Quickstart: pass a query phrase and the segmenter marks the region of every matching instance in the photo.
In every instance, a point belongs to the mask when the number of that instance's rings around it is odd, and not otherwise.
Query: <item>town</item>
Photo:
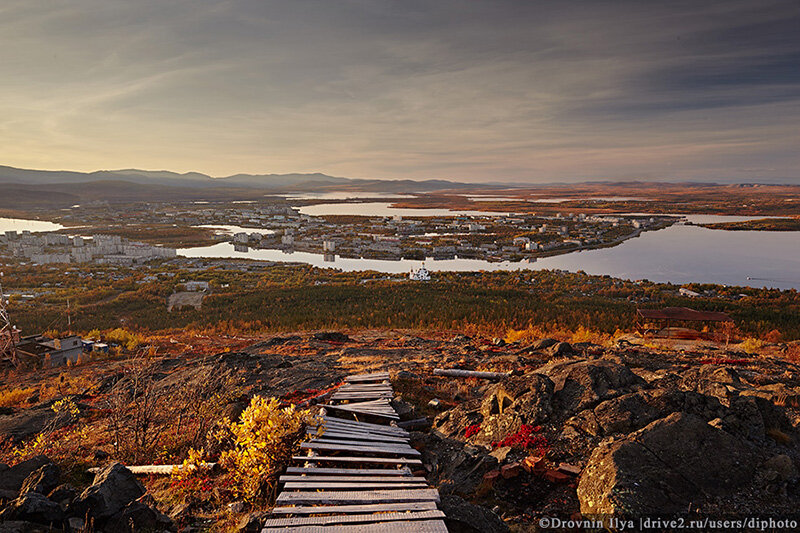
[[[250,249],[272,249],[320,254],[333,263],[336,257],[393,260],[411,260],[468,258],[492,261],[533,261],[538,257],[567,253],[585,249],[613,246],[649,230],[662,229],[680,221],[678,217],[651,215],[526,214],[522,215],[497,214],[405,217],[400,215],[382,216],[332,215],[312,216],[284,203],[265,201],[258,203],[163,203],[142,208],[136,204],[110,207],[106,205],[76,206],[57,218],[58,222],[70,225],[56,233],[37,234],[8,232],[0,241],[10,256],[40,264],[96,262],[131,265],[157,259],[174,257],[176,252],[170,241],[158,239],[165,228],[173,232],[205,232],[209,235],[194,244],[213,244],[229,240],[237,252],[246,252]],[[102,235],[116,229],[108,221],[121,211],[126,215],[125,235],[133,239],[147,240],[150,244],[127,240],[119,235]],[[82,235],[92,231],[91,240]]]

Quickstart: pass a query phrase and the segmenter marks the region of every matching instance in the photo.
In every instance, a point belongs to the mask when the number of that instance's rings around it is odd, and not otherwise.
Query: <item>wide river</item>
[[[711,230],[696,226],[675,225],[662,230],[646,232],[615,247],[584,251],[538,259],[534,262],[491,262],[473,259],[425,260],[425,267],[432,271],[518,270],[561,269],[635,280],[644,279],[660,282],[685,283],[694,282],[788,289],[800,289],[800,232],[772,232]],[[419,268],[421,261],[357,259],[337,257],[327,262],[322,255],[302,252],[287,253],[280,250],[250,250],[246,252],[234,251],[232,244],[226,242],[204,247],[178,249],[179,256],[202,258],[245,258],[268,261],[305,263],[324,268],[337,268],[348,271],[371,270],[397,274]],[[62,228],[59,224],[43,221],[0,218],[0,232],[29,230],[33,232],[54,231]],[[689,217],[694,222],[741,220],[749,217],[722,217],[699,215]],[[231,227],[222,229],[230,231],[245,228]]]

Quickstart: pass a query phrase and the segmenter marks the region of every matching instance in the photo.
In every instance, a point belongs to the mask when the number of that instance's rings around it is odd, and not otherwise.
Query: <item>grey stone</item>
[[[22,487],[23,482],[35,471],[47,464],[52,464],[51,460],[45,456],[40,455],[19,463],[6,470],[0,477],[0,489],[5,490],[19,491]]]
[[[11,503],[0,515],[0,521],[11,520],[21,520],[33,522],[46,525],[60,525],[64,517],[61,507],[56,503],[49,500],[42,494],[35,492],[29,492],[22,495]]]
[[[54,464],[50,463],[42,466],[28,476],[24,481],[20,490],[21,494],[29,492],[37,492],[41,494],[47,494],[58,486],[61,472],[59,467]]]
[[[75,500],[70,508],[70,513],[83,517],[87,512],[96,519],[106,519],[120,512],[131,502],[145,494],[145,488],[126,467],[119,463],[112,463],[96,474],[93,484],[89,487]]]

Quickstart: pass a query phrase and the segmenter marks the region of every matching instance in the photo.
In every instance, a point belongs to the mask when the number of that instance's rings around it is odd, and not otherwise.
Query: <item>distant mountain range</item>
[[[51,171],[22,169],[0,165],[0,184],[15,184],[19,186],[81,184],[99,182],[124,182],[137,185],[171,187],[234,188],[259,189],[281,192],[320,190],[345,190],[383,192],[428,192],[455,188],[470,189],[491,187],[504,188],[499,185],[473,184],[455,182],[444,180],[427,180],[421,181],[403,180],[354,179],[330,176],[322,173],[300,174],[236,174],[231,176],[215,178],[205,174],[193,172],[183,174],[167,171],[149,171],[136,169],[106,170],[87,173],[70,171]]]

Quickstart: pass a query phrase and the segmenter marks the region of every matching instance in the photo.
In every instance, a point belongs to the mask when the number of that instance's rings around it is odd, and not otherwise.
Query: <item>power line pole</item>
[[[19,365],[16,346],[16,335],[17,331],[11,321],[7,308],[8,300],[3,290],[2,284],[2,280],[4,273],[0,272],[0,359],[9,361],[15,366]]]

